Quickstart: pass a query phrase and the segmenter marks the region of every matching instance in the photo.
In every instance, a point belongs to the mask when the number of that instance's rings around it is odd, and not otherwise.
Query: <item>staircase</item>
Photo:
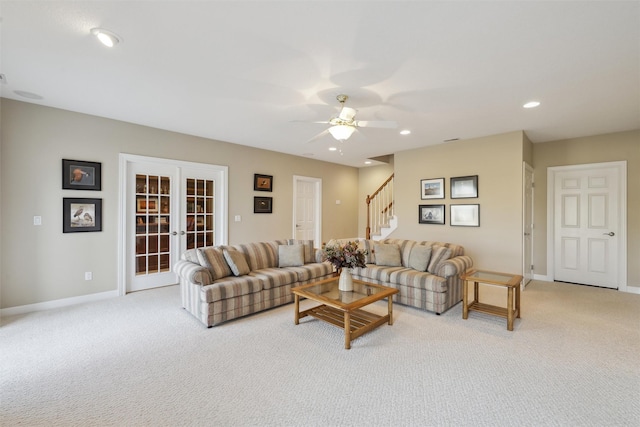
[[[366,239],[377,240],[382,240],[391,234],[398,227],[398,220],[394,213],[394,173],[370,196],[368,195],[366,199],[367,207],[367,216]]]

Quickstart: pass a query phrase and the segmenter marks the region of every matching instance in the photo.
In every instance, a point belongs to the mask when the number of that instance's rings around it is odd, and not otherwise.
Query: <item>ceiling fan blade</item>
[[[330,132],[328,131],[330,130],[326,129],[325,130],[316,135],[307,141],[307,143],[310,143],[315,141],[319,139]]]
[[[382,128],[388,128],[392,129],[397,127],[397,122],[393,121],[356,121],[355,126],[359,127]]]
[[[347,107],[343,107],[338,116],[341,120],[348,121],[352,121],[355,116],[357,110]]]
[[[293,120],[289,122],[292,123],[307,123],[324,124],[328,124],[331,122],[327,121],[311,121],[297,120]]]

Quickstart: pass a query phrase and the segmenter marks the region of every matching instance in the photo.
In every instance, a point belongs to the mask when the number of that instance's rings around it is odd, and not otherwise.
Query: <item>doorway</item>
[[[228,201],[228,176],[227,167],[125,154],[120,155],[119,234],[118,294],[123,295],[129,292],[176,284],[179,280],[173,268],[180,255],[187,249],[227,243]]]
[[[547,221],[548,225],[548,271],[552,280],[626,290],[626,161],[622,161],[548,168],[548,181],[547,185],[548,205]]]
[[[534,216],[534,175],[533,168],[525,162],[523,162],[523,251],[523,280],[521,286],[522,290],[532,280],[534,267],[533,262],[533,238]]]
[[[304,240],[313,240],[316,248],[321,248],[321,219],[322,205],[321,201],[322,189],[322,180],[318,178],[314,178],[294,175],[293,180],[294,211],[293,214],[293,229],[292,233],[295,239]]]

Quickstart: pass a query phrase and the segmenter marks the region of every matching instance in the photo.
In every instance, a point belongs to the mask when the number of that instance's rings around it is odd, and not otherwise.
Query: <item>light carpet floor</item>
[[[208,329],[180,307],[179,289],[174,286],[71,307],[3,318],[0,333],[0,425],[49,426],[411,426],[640,426],[640,296],[603,289],[558,283],[532,282],[522,294],[523,317],[516,320],[514,332],[507,332],[505,319],[472,312],[468,320],[461,319],[461,303],[441,316],[394,304],[395,325],[385,325],[353,341],[351,350],[345,350],[342,330],[312,318],[304,318],[297,327],[293,322],[293,305],[287,305]],[[387,303],[379,302],[370,309],[383,314]]]

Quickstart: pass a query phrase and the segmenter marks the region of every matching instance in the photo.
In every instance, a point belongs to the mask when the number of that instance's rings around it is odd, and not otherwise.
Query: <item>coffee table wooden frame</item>
[[[297,326],[301,318],[311,316],[343,329],[345,333],[345,349],[350,349],[352,340],[386,323],[393,325],[393,308],[392,295],[398,293],[397,289],[361,281],[354,279],[354,286],[357,284],[380,290],[372,295],[352,293],[352,295],[363,296],[349,303],[344,302],[311,292],[315,286],[333,282],[332,286],[338,289],[338,278],[332,278],[292,288],[295,306],[294,321]],[[388,297],[388,313],[382,316],[360,309],[365,306]],[[300,297],[321,303],[322,304],[300,312]]]
[[[473,310],[497,316],[503,317],[507,319],[507,331],[513,331],[514,319],[519,318],[521,313],[520,306],[520,284],[524,276],[483,270],[472,270],[462,274],[461,279],[464,280],[463,289],[463,311],[462,318],[467,320],[469,311]],[[479,302],[479,283],[490,285],[507,287],[507,306],[506,308],[483,303]],[[470,304],[468,301],[469,297],[468,288],[468,283],[474,283],[474,299]]]

